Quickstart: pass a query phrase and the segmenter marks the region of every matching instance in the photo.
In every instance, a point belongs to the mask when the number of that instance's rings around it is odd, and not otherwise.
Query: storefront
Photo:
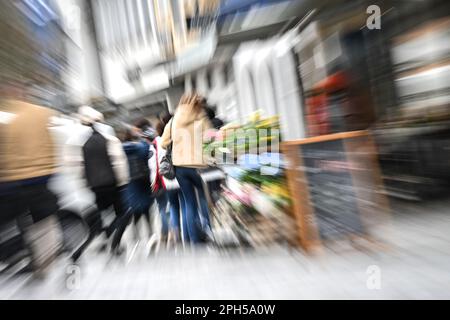
[[[390,79],[394,90],[392,103],[386,105],[386,112],[383,118],[378,121],[375,131],[380,149],[380,157],[389,194],[412,200],[419,200],[448,194],[448,188],[450,179],[448,162],[450,141],[450,97],[449,92],[450,66],[449,62],[450,52],[450,9],[448,1],[431,1],[413,6],[406,6],[386,20],[390,45]]]
[[[447,160],[449,106],[448,89],[449,78],[448,58],[450,54],[449,45],[449,7],[446,1],[433,1],[413,4],[396,1],[377,1],[381,13],[380,30],[368,28],[367,23],[366,3],[357,3],[324,8],[300,33],[296,51],[298,57],[300,81],[305,104],[304,113],[306,137],[343,132],[370,129],[377,142],[387,195],[415,200],[445,192],[449,181]]]

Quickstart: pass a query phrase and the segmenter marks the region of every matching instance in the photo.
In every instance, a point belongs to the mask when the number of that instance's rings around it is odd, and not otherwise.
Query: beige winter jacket
[[[163,134],[161,143],[162,147],[166,149],[173,139],[173,144],[172,159],[174,166],[191,167],[203,167],[207,166],[207,157],[203,155],[203,141],[205,134],[211,127],[210,122],[203,110],[200,112],[194,112],[194,107],[190,104],[180,104],[177,109],[174,116],[166,126]]]
[[[57,114],[49,109],[20,101],[12,100],[0,100],[0,182],[9,182],[47,176],[54,174],[57,167],[56,163],[55,144],[49,130],[52,117]]]

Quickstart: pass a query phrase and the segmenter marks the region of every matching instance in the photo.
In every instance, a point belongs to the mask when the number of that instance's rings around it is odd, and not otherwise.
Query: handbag
[[[155,181],[152,187],[152,193],[155,198],[157,198],[161,196],[166,190],[166,188],[164,180],[160,173],[159,166],[158,145],[156,140],[153,140],[153,145],[155,149],[156,165],[156,172]]]
[[[171,141],[169,145],[166,150],[166,155],[162,157],[162,158],[159,165],[159,174],[163,176],[167,179],[172,180],[174,179],[176,175],[175,168],[173,165],[172,159],[173,139],[172,133],[173,117],[170,124],[170,137]]]

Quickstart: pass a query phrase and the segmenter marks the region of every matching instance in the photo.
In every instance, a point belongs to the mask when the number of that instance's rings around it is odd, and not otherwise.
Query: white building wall
[[[96,54],[96,43],[89,25],[86,13],[86,4],[85,0],[56,0],[56,3],[62,15],[62,24],[65,31],[70,38],[66,44],[69,67],[68,71],[63,76],[64,80],[67,85],[68,97],[69,101],[73,103],[86,103],[92,97],[100,96],[103,94],[102,85],[101,71]]]
[[[210,103],[216,106],[216,114],[221,117],[227,114],[224,106],[226,101],[226,94],[225,96],[226,87],[224,69],[223,65],[217,65],[211,70],[210,70],[212,82],[213,85],[210,91],[208,96]]]
[[[209,90],[207,78],[207,71],[206,69],[202,69],[196,73],[196,92],[201,95],[204,96],[208,96]]]
[[[293,33],[285,35],[281,38],[242,44],[232,60],[234,76],[234,80],[226,84],[225,69],[223,65],[217,65],[208,70],[204,69],[185,77],[185,92],[189,92],[192,88],[191,77],[195,79],[197,92],[207,97],[209,103],[217,107],[217,116],[228,122],[236,122],[243,123],[247,121],[249,115],[257,110],[262,110],[265,116],[279,116],[282,129],[282,133],[285,140],[301,139],[305,137],[302,93],[298,81],[296,58],[292,51],[294,38],[297,34]],[[208,88],[207,71],[212,75],[212,86]]]
[[[224,88],[222,97],[223,97],[219,107],[218,116],[226,122],[241,122],[243,118],[238,105],[236,85],[233,81]]]
[[[284,140],[290,140],[304,138],[305,134],[302,99],[302,93],[298,84],[297,65],[292,50],[292,39],[296,34],[287,34],[281,38],[242,44],[234,58],[235,73],[239,112],[242,118],[246,119],[251,113],[257,110],[262,110],[265,116],[279,115]]]
[[[187,92],[191,92],[193,90],[192,85],[192,76],[189,74],[185,76],[185,90],[186,94]]]
[[[125,0],[93,0],[93,6],[95,19],[100,37],[100,58],[104,67],[105,95],[117,103],[125,103],[160,90],[169,88],[169,74],[163,66],[151,68],[152,64],[160,63],[162,59],[159,46],[154,33],[154,19],[151,2],[144,0],[129,1]],[[139,67],[144,70],[137,81],[131,82],[127,75],[128,71]]]
[[[216,106],[216,115],[220,118],[226,122],[232,122],[239,121],[241,117],[238,108],[235,85],[234,81],[229,82],[231,83],[226,83],[226,77],[225,73],[226,71],[224,65],[217,65],[211,70],[212,86],[207,96],[209,103]]]
[[[239,112],[242,117],[245,118],[258,109],[258,103],[256,99],[255,79],[252,72],[253,71],[252,62],[259,47],[259,43],[255,42],[244,44],[243,43],[233,59],[234,69],[238,100]],[[244,119],[240,119],[241,121],[245,121]]]
[[[226,83],[225,68],[223,65],[218,64],[208,69],[203,69],[191,74],[185,76],[185,83],[184,92],[192,92],[193,87],[192,80],[194,78],[196,87],[195,90],[198,94],[202,95],[207,98],[209,104],[216,107],[216,116],[227,122],[235,122],[241,120],[240,112],[238,108],[236,86],[234,82]],[[211,85],[208,84],[208,73],[211,78]]]
[[[273,55],[271,56],[276,95],[278,100],[279,113],[283,136],[285,140],[301,139],[306,137],[304,115],[304,108],[301,88],[299,86],[298,79],[296,58],[292,51],[292,41],[295,34],[288,34],[279,40],[277,44],[274,48]]]
[[[274,89],[274,81],[272,69],[271,57],[273,54],[275,42],[267,42],[255,51],[254,59],[251,62],[252,73],[255,80],[254,82],[256,97],[257,109],[261,109],[264,110],[267,116],[274,116],[278,114],[276,91]]]

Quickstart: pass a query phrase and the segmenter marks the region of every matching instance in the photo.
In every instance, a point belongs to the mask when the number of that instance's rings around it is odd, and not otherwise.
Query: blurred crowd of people
[[[102,114],[90,106],[81,106],[75,119],[61,115],[50,109],[29,103],[24,97],[27,87],[15,85],[3,90],[0,107],[0,227],[11,222],[20,226],[23,242],[31,257],[31,269],[37,275],[45,275],[48,267],[62,250],[64,245],[62,228],[57,218],[66,197],[80,197],[86,203],[91,196],[93,203],[80,206],[80,213],[89,228],[89,236],[72,254],[73,261],[77,261],[92,241],[101,236],[107,238],[103,247],[109,246],[112,255],[121,255],[124,251],[121,240],[125,230],[131,224],[135,226],[144,219],[151,234],[157,233],[162,243],[195,245],[209,242],[213,239],[207,198],[199,169],[207,167],[207,163],[202,154],[203,140],[194,138],[199,134],[202,138],[208,130],[218,129],[223,125],[205,99],[193,93],[184,95],[173,115],[166,113],[160,115],[156,125],[144,118],[123,125],[123,130],[116,133],[112,127],[106,124]],[[175,178],[169,179],[162,174],[160,168],[162,161],[169,156],[175,169]],[[161,230],[154,230],[150,213],[154,202],[157,206],[161,223]],[[105,225],[102,213],[109,210],[116,214],[112,222]],[[56,175],[63,175],[62,183],[56,189],[50,185]]]

